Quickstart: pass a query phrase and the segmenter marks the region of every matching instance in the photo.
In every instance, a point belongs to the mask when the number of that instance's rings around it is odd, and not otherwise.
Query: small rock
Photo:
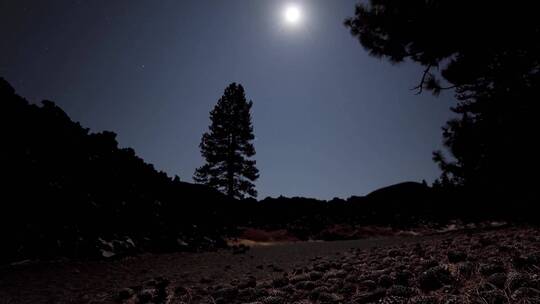
[[[260,298],[264,297],[269,296],[269,293],[266,289],[262,288],[254,288],[254,295],[256,298]]]
[[[423,257],[425,255],[425,251],[423,247],[418,243],[416,243],[412,251],[412,253],[420,257]]]
[[[379,286],[387,288],[393,285],[393,278],[388,275],[381,275],[378,280],[378,282]]]
[[[540,251],[527,255],[527,260],[531,265],[540,266]]]
[[[246,278],[239,283],[238,286],[240,289],[247,288],[252,288],[256,287],[257,283],[256,278],[252,276],[250,276]]]
[[[260,302],[264,304],[282,304],[286,302],[287,301],[283,298],[278,296],[268,296],[264,298],[260,301]]]
[[[378,304],[406,304],[408,303],[408,299],[406,298],[395,296],[387,296],[380,300],[379,300]]]
[[[284,276],[285,277],[276,278],[272,280],[272,285],[277,288],[279,288],[285,286],[289,284],[289,280],[288,278]]]
[[[400,285],[407,286],[409,285],[410,280],[412,277],[413,276],[411,272],[406,270],[405,271],[401,271],[396,273],[395,276],[395,283]]]
[[[466,303],[466,301],[463,297],[454,295],[450,295],[442,301],[441,300],[440,304],[459,304]]]
[[[432,259],[422,260],[422,265],[425,270],[435,267],[439,266],[439,262],[436,260]]]
[[[314,266],[315,271],[324,272],[330,269],[331,267],[331,265],[329,263],[323,262]]]
[[[447,257],[449,262],[452,263],[456,263],[461,262],[466,260],[467,256],[468,255],[464,252],[462,251],[452,250],[447,252]]]
[[[284,298],[288,296],[286,292],[282,290],[278,289],[272,289],[268,290],[268,295],[271,296],[275,296]]]
[[[418,280],[419,287],[423,290],[426,291],[436,290],[440,288],[451,281],[451,276],[448,270],[440,266],[435,267],[431,268],[419,275]]]
[[[118,301],[124,301],[131,298],[135,293],[135,291],[133,289],[129,288],[125,288],[121,290],[118,293],[117,297]]]
[[[493,262],[491,263],[485,264],[481,264],[479,268],[479,272],[486,277],[496,273],[506,272],[503,264],[499,262]]]
[[[293,276],[290,278],[290,282],[294,284],[301,281],[306,281],[310,280],[310,276],[307,274],[301,274]]]
[[[324,280],[327,280],[333,278],[344,278],[347,274],[347,272],[343,270],[330,270],[323,275]]]
[[[388,256],[390,257],[394,257],[401,256],[402,254],[402,252],[400,250],[396,249],[390,249],[387,253]]]
[[[310,281],[301,281],[297,283],[296,282],[295,287],[296,289],[307,290],[313,290],[316,286],[314,282]]]
[[[507,284],[507,286],[510,291],[514,291],[522,287],[529,287],[530,284],[531,286],[531,279],[529,275],[524,273],[512,272],[508,275]]]
[[[323,275],[321,272],[317,271],[313,271],[308,274],[311,280],[315,281],[320,279],[324,276]]]
[[[481,303],[482,302],[489,304],[504,304],[508,303],[507,297],[503,291],[496,289],[498,290],[485,291],[480,293],[482,299]]]
[[[343,298],[338,295],[334,293],[325,292],[321,292],[318,297],[319,302],[322,303],[336,303],[340,302]]]
[[[361,282],[360,281],[360,285],[367,288],[367,289],[372,290],[376,288],[377,287],[377,283],[375,281],[371,280],[365,280]]]
[[[470,278],[472,275],[474,271],[475,267],[473,263],[471,262],[462,262],[457,265],[458,273],[461,276],[465,278]]]
[[[217,290],[213,293],[215,297],[226,299],[232,299],[236,297],[238,293],[238,288],[234,287],[224,287]]]
[[[198,281],[202,284],[208,284],[213,282],[213,280],[211,278],[207,277],[203,277]]]
[[[486,247],[493,244],[494,242],[490,238],[484,237],[480,237],[478,241],[478,242],[482,247]]]
[[[412,288],[407,287],[399,285],[394,285],[387,290],[387,294],[394,296],[396,296],[406,298],[410,297],[415,294],[415,290]]]
[[[503,289],[506,283],[507,279],[507,275],[504,273],[496,273],[491,275],[487,278],[487,282],[488,282],[500,289]]]
[[[317,300],[322,293],[326,293],[329,291],[327,287],[323,286],[319,286],[319,287],[314,288],[310,293],[309,295],[310,299]]]
[[[540,303],[540,290],[532,288],[526,287],[521,287],[519,288],[513,292],[511,298],[516,301],[526,299],[533,300],[531,299],[536,299],[537,302],[530,301],[530,303]]]
[[[415,297],[411,299],[410,299],[408,303],[413,304],[439,304],[439,302],[437,298],[432,296],[418,296],[420,297]]]
[[[380,299],[381,299],[386,295],[386,291],[384,289],[380,288],[370,292],[363,293],[353,296],[351,303],[358,304],[362,304],[376,302]]]
[[[157,291],[154,289],[142,289],[137,296],[139,301],[139,303],[147,303],[153,301],[157,296],[158,298]]]

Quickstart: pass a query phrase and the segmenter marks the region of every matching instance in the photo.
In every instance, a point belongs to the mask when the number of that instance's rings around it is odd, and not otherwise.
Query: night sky
[[[248,98],[254,101],[253,117],[256,139],[257,161],[262,177],[256,182],[260,199],[269,196],[305,196],[325,199],[365,194],[382,186],[409,180],[430,182],[440,174],[431,157],[431,151],[441,148],[441,127],[451,115],[452,95],[448,92],[437,98],[427,93],[417,96],[410,89],[418,83],[423,68],[412,64],[391,65],[386,61],[370,57],[343,25],[343,19],[353,15],[355,0],[282,1],[278,0],[234,0],[86,1],[0,0],[0,76],[6,78],[20,94],[30,101],[53,100],[75,120],[94,131],[110,130],[116,132],[121,146],[134,148],[139,156],[171,175],[178,174],[183,181],[190,181],[194,170],[203,163],[198,147],[202,133],[206,131],[209,124],[208,114],[230,82],[238,82],[244,85]],[[293,1],[300,8],[301,18],[296,25],[287,23],[283,15],[285,7]]]

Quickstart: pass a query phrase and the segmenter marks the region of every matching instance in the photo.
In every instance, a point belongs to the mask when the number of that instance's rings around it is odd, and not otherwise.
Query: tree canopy
[[[443,129],[444,143],[453,157],[449,159],[440,151],[434,152],[434,160],[438,162],[443,172],[439,183],[482,189],[490,187],[492,191],[531,190],[530,168],[536,157],[529,148],[535,135],[534,109],[540,96],[540,22],[534,2],[521,1],[517,3],[476,1],[416,0],[409,1],[389,0],[373,0],[357,5],[354,16],[345,21],[345,25],[371,55],[397,63],[410,60],[425,67],[418,84],[414,89],[419,93],[426,89],[438,95],[442,90],[454,89],[457,103],[453,110],[459,117],[448,122]]]
[[[441,86],[434,70],[438,70],[445,81],[449,83],[449,87],[464,90],[473,89],[469,86],[492,81],[503,65],[510,69],[506,62],[522,63],[506,72],[522,75],[530,74],[538,64],[540,25],[536,16],[535,3],[521,0],[519,4],[511,5],[505,2],[426,0],[401,1],[397,0],[371,0],[368,4],[364,3],[357,5],[354,17],[346,19],[345,24],[350,31],[373,56],[385,58],[395,63],[409,59],[426,67],[425,72],[417,89],[421,90],[427,88],[437,92],[445,86]]]

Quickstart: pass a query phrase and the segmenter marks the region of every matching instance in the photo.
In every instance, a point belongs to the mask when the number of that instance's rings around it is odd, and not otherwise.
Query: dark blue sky
[[[248,98],[254,101],[253,113],[258,165],[262,175],[257,184],[260,198],[277,195],[328,198],[365,194],[379,187],[407,180],[432,181],[440,173],[431,159],[431,151],[441,148],[441,127],[451,115],[452,95],[448,93],[437,98],[427,94],[417,96],[410,89],[418,83],[422,69],[412,64],[393,65],[369,56],[343,25],[343,20],[354,13],[355,0],[282,1],[278,0],[152,1],[50,1],[0,0],[0,74],[14,86],[19,94],[34,102],[49,99],[55,101],[75,120],[94,131],[111,130],[117,133],[121,146],[133,147],[142,158],[171,175],[178,174],[183,180],[190,181],[194,169],[202,164],[198,144],[209,123],[208,114],[229,83],[238,82],[245,86]],[[303,18],[300,24],[291,27],[284,24],[283,9],[289,3],[297,3],[302,9]]]

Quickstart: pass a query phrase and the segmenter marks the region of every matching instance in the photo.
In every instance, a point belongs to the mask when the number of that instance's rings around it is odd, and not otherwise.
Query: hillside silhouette
[[[252,199],[233,199],[209,187],[183,182],[157,170],[138,156],[132,148],[119,148],[115,133],[108,131],[93,133],[70,119],[68,115],[52,101],[43,101],[41,105],[33,105],[17,94],[7,81],[2,79],[0,83],[0,93],[3,109],[5,165],[2,171],[6,198],[2,207],[1,236],[4,242],[1,261],[62,256],[85,257],[107,257],[147,251],[161,252],[167,251],[211,249],[226,246],[225,239],[239,236],[246,227],[268,230],[283,230],[296,239],[348,239],[362,236],[332,231],[337,226],[358,227],[371,225],[405,229],[422,225],[442,225],[451,220],[479,221],[498,219],[535,219],[526,209],[515,208],[509,210],[493,200],[487,209],[484,200],[472,205],[468,193],[446,188],[431,188],[426,183],[407,182],[379,189],[367,195],[327,201],[303,197]]]
[[[16,94],[14,90],[4,79],[0,79],[0,94],[3,110],[3,150],[6,156],[2,172],[5,189],[0,233],[3,241],[2,257],[7,260],[24,257],[67,255],[95,255],[100,247],[107,249],[107,243],[117,239],[116,247],[131,247],[132,243],[157,250],[175,250],[187,245],[191,247],[212,246],[219,240],[210,226],[206,227],[203,223],[219,223],[220,219],[205,211],[207,202],[217,204],[224,199],[223,195],[206,187],[182,182],[177,177],[171,178],[145,162],[131,148],[119,148],[114,132],[93,133],[70,119],[66,113],[51,101],[43,101],[40,106],[31,104]]]

